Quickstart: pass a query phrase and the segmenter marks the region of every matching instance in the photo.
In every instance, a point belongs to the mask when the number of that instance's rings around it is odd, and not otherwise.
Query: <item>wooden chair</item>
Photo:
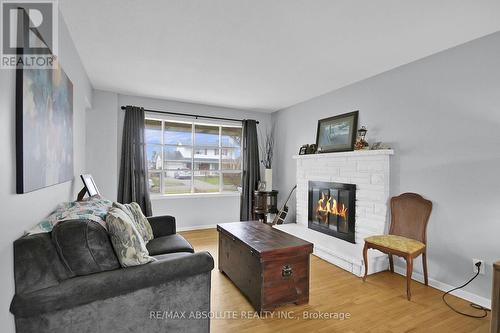
[[[404,193],[396,197],[391,198],[391,223],[389,235],[372,236],[365,239],[363,254],[365,266],[365,273],[363,279],[365,281],[368,271],[368,249],[376,249],[389,255],[390,271],[394,273],[393,255],[402,257],[406,260],[407,266],[406,278],[407,280],[407,299],[411,301],[411,293],[410,289],[413,266],[413,260],[422,253],[422,257],[425,285],[428,285],[427,261],[426,256],[426,230],[428,222],[432,209],[432,202],[415,193]]]

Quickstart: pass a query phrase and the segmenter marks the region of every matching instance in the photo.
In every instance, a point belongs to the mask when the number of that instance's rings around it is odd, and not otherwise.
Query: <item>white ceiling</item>
[[[61,10],[94,88],[128,94],[263,111],[275,111],[443,50],[500,30],[500,0],[247,0],[151,0],[147,1],[119,0],[60,0]]]

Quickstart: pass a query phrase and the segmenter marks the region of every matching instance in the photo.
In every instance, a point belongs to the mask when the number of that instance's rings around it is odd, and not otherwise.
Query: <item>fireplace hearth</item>
[[[329,182],[309,181],[309,201],[308,210],[309,214],[308,225],[309,228],[344,240],[355,244],[355,219],[356,185],[343,183]]]

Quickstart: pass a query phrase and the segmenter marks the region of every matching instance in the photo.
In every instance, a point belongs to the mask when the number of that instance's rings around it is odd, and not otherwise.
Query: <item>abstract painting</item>
[[[73,165],[73,85],[59,64],[55,69],[17,69],[16,86],[16,137],[17,179],[17,193],[24,193],[33,191],[38,189],[72,180],[74,176]]]

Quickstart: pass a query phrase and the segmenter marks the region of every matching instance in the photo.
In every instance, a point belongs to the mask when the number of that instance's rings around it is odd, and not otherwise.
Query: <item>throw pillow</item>
[[[108,212],[106,221],[113,246],[119,261],[122,267],[136,266],[148,263],[157,260],[150,256],[143,239],[143,238],[135,226],[135,224],[127,213],[119,208],[113,206]]]
[[[122,210],[131,218],[134,223],[136,228],[139,232],[146,243],[150,241],[150,240],[154,238],[152,229],[149,222],[142,212],[141,208],[137,203],[133,202],[129,204],[122,204],[114,201],[113,206]]]
[[[145,215],[144,215],[140,206],[135,202],[130,203],[130,208],[133,214],[135,219],[136,225],[139,225],[140,231],[143,236],[144,240],[147,242],[153,239],[154,237],[152,229],[150,224],[148,220]]]

